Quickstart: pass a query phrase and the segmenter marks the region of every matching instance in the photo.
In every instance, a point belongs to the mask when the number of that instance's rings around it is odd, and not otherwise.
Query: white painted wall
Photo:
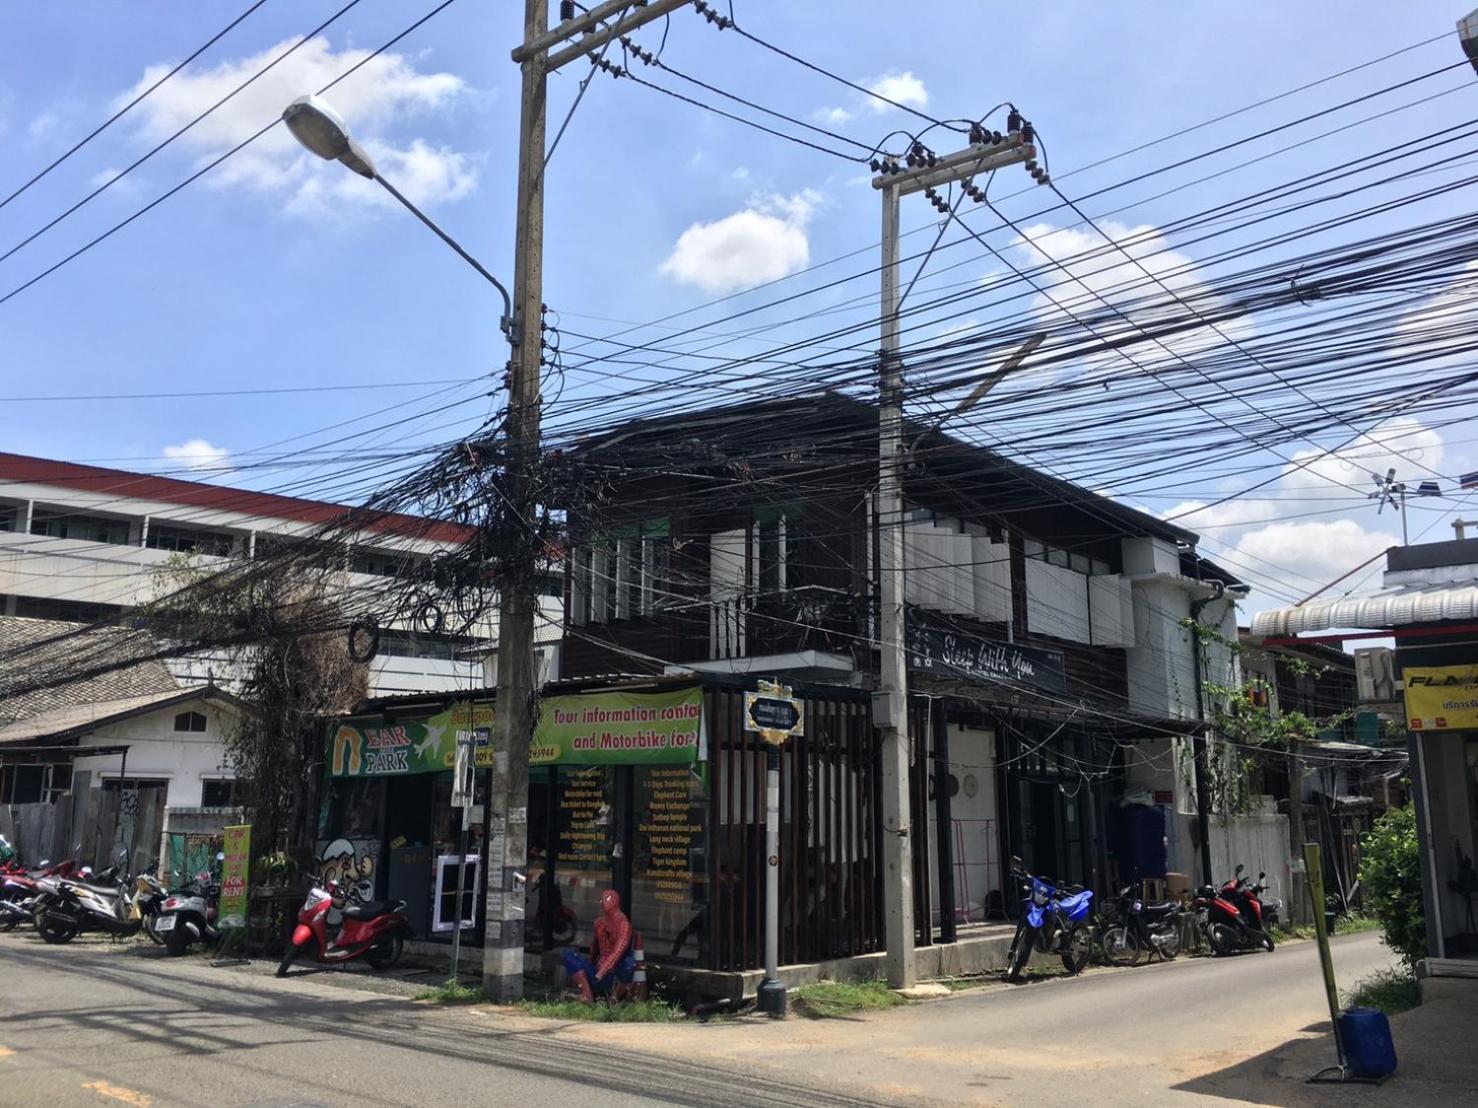
[[[982,921],[989,891],[1002,888],[999,842],[1000,836],[995,767],[995,735],[993,731],[949,725],[950,772],[960,783],[960,789],[951,799],[952,836],[957,917],[960,923]],[[935,880],[932,898],[934,925],[939,925],[938,896],[939,865],[936,808],[929,804],[929,831],[930,871]]]
[[[223,738],[234,714],[221,704],[195,702],[141,715],[100,728],[80,741],[81,747],[129,744],[126,768],[128,778],[156,778],[168,781],[167,805],[173,807],[196,807],[202,803],[202,780],[235,777],[228,765]],[[123,762],[121,755],[107,755],[94,758],[78,757],[74,769],[91,771],[91,787],[101,787],[103,780],[118,778]],[[184,711],[200,711],[208,717],[206,733],[178,733],[173,730],[174,717]]]

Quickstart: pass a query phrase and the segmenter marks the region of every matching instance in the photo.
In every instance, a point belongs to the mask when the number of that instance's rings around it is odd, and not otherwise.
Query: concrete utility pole
[[[548,73],[691,1],[655,0],[626,16],[634,0],[612,0],[548,29],[548,0],[525,0],[524,41],[511,55],[522,68],[522,78],[514,278],[514,332],[519,342],[510,366],[507,426],[509,507],[514,527],[534,518],[537,501],[536,475],[540,448],[540,379],[542,344],[542,251]],[[529,749],[536,718],[537,674],[533,636],[537,604],[536,573],[540,556],[529,536],[521,536],[499,589],[498,668],[494,739],[494,766],[488,818],[488,876],[484,949],[484,989],[495,1002],[506,1003],[522,998],[524,958],[524,896],[519,876],[527,865],[527,806]]]
[[[899,205],[901,196],[943,186],[1035,157],[1035,150],[1017,131],[993,144],[981,133],[968,149],[942,157],[911,152],[910,161],[919,163],[905,170],[891,165],[871,182],[882,194],[882,236],[880,334],[879,486],[876,525],[879,529],[880,630],[880,685],[874,700],[874,719],[882,734],[882,798],[886,972],[891,987],[908,988],[916,984],[909,788],[910,754],[904,604],[904,508],[902,492],[903,443],[902,366],[900,361],[899,234]]]

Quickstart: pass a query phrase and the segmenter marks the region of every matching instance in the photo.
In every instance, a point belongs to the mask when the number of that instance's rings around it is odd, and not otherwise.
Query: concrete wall
[[[197,702],[142,715],[101,728],[81,739],[80,746],[130,745],[126,765],[127,777],[166,780],[168,807],[196,807],[202,803],[202,782],[209,778],[228,779],[235,776],[228,764],[223,738],[235,714],[221,705]],[[124,763],[120,754],[92,758],[78,757],[75,768],[91,771],[91,786],[98,789],[105,780],[117,778]],[[199,711],[207,716],[207,730],[203,733],[183,733],[172,730],[175,716],[185,711]]]

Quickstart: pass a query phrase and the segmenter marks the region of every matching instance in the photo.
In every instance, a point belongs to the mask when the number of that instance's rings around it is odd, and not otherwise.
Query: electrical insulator
[[[871,170],[875,173],[880,171],[882,167],[880,162],[875,157],[869,163]]]
[[[1017,132],[1021,130],[1024,120],[1020,113],[1013,108],[1009,113],[1007,127],[1009,132]]]
[[[1026,123],[1022,129],[1021,133],[1022,141],[1028,143],[1033,142],[1035,135],[1034,128],[1030,123]]]
[[[567,22],[575,18],[575,3],[571,0],[561,0],[559,8],[560,21]]]

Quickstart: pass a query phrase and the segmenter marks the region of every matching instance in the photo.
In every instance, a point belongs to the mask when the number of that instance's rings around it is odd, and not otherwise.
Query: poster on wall
[[[332,730],[329,749],[329,772],[332,777],[377,777],[449,771],[454,768],[458,742],[473,739],[479,732],[492,728],[494,712],[492,704],[460,702],[433,716],[387,723],[342,722]],[[481,769],[493,766],[493,749],[490,742],[477,744],[474,763]]]
[[[543,701],[530,752],[530,765],[689,764],[706,758],[701,686],[665,692],[639,693],[618,691],[550,697]]]
[[[224,828],[224,857],[219,904],[219,924],[221,928],[245,928],[247,908],[247,879],[250,854],[251,825],[236,825]]]
[[[1404,666],[1402,672],[1406,708],[1410,730],[1417,731],[1478,729],[1478,665],[1461,665],[1440,667],[1422,667]]]

